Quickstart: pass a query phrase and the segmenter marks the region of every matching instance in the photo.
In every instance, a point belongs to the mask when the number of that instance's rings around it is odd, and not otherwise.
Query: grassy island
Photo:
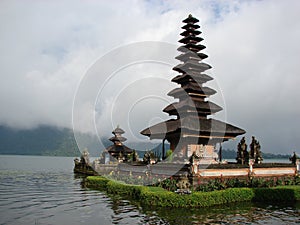
[[[294,202],[300,200],[300,185],[279,186],[270,188],[230,188],[223,190],[207,192],[194,192],[188,195],[181,195],[164,189],[160,187],[156,187],[136,185],[131,185],[116,181],[107,179],[107,178],[99,176],[91,176],[87,178],[87,187],[100,190],[103,190],[111,194],[116,194],[129,197],[139,201],[143,204],[148,205],[163,207],[207,207],[215,205],[227,204],[227,203],[248,201],[259,202]]]

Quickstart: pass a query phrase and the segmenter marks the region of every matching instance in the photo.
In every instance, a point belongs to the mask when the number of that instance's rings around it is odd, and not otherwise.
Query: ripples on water
[[[164,209],[140,207],[139,204],[131,201],[125,200],[117,196],[109,196],[98,191],[90,190],[85,188],[80,177],[75,177],[72,172],[73,158],[6,156],[0,156],[0,224],[300,224],[299,204],[291,206],[280,206],[254,205],[250,203],[246,203],[202,209]]]

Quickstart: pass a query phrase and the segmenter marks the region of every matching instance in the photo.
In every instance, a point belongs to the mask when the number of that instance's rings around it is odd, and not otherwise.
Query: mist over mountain
[[[17,130],[3,126],[0,126],[0,154],[7,154],[30,155],[41,155],[64,156],[76,156],[80,155],[80,153],[75,142],[72,131],[70,129],[64,128],[62,129],[49,126],[42,126],[35,129],[27,130]]]
[[[99,142],[101,142],[102,146],[107,147],[113,144],[107,137],[103,137],[99,140],[98,136],[87,134],[82,134],[80,140],[82,148],[80,150],[78,146],[72,130],[67,128],[59,128],[51,126],[41,126],[34,129],[18,130],[4,126],[0,126],[0,154],[35,155],[64,156],[80,156],[82,150],[86,148],[92,157],[98,157],[104,149],[101,148]],[[132,142],[126,141],[124,144],[133,149],[137,150],[142,157],[144,151],[153,149],[156,151],[161,151],[161,143],[152,143],[148,142],[144,143]],[[165,148],[169,148],[167,144]]]

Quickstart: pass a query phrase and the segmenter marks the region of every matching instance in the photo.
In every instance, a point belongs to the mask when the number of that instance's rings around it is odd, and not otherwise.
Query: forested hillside
[[[75,142],[72,131],[66,128],[62,129],[51,127],[45,126],[30,130],[16,130],[2,126],[0,126],[0,154],[8,154],[31,155],[41,155],[64,156],[79,156],[80,153]]]

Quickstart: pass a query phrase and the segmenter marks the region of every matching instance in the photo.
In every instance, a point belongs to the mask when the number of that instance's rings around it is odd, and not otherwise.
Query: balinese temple
[[[209,96],[216,94],[216,91],[203,85],[214,78],[204,73],[212,67],[202,61],[209,56],[201,52],[206,47],[200,43],[203,39],[200,35],[198,20],[191,15],[182,22],[186,25],[182,27],[184,31],[179,35],[184,36],[179,41],[182,45],[177,50],[182,53],[175,58],[183,62],[172,69],[181,74],[171,80],[181,86],[176,88],[167,94],[179,100],[164,108],[163,111],[171,116],[176,117],[157,124],[143,130],[140,134],[148,136],[152,139],[162,139],[164,144],[165,140],[169,141],[171,150],[176,152],[185,158],[188,158],[195,153],[199,158],[208,159],[203,163],[210,163],[217,160],[216,147],[218,143],[221,147],[222,142],[233,139],[237,136],[245,133],[244,130],[224,122],[209,117],[222,110],[222,107],[208,100]],[[165,155],[163,146],[163,159]]]
[[[112,131],[112,135],[113,134],[115,135],[109,139],[109,140],[113,142],[113,145],[110,146],[104,150],[104,153],[108,152],[109,154],[120,162],[127,161],[128,155],[129,154],[130,154],[134,151],[122,143],[127,140],[126,138],[121,135],[125,133],[121,128],[117,127],[116,129]]]

